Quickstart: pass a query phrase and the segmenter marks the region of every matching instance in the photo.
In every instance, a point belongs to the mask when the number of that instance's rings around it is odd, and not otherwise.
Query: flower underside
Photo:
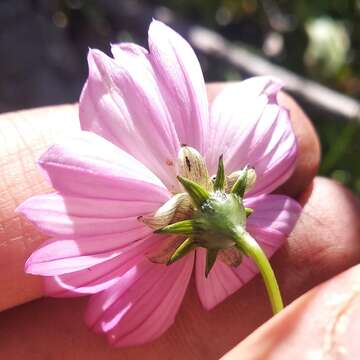
[[[251,215],[253,210],[244,206],[243,202],[244,194],[254,185],[256,178],[254,169],[247,167],[226,176],[222,156],[220,156],[216,176],[210,178],[203,158],[197,150],[188,146],[183,146],[180,150],[178,160],[179,176],[177,177],[185,192],[177,193],[151,216],[145,216],[140,218],[144,223],[154,229],[156,233],[177,235],[174,239],[159,251],[148,255],[149,259],[154,262],[172,264],[198,247],[204,247],[207,251],[205,274],[207,278],[218,256],[227,265],[235,267],[240,265],[243,255],[246,254],[239,239],[247,235],[246,230],[246,218]]]
[[[88,57],[89,73],[79,101],[79,118],[82,131],[51,147],[37,161],[56,192],[32,197],[16,209],[50,238],[34,251],[25,264],[25,272],[43,276],[45,295],[59,297],[91,295],[85,318],[87,325],[97,333],[106,333],[110,343],[116,346],[134,346],[156,339],[173,324],[192,275],[201,303],[206,310],[212,309],[252,279],[259,271],[264,281],[274,314],[283,308],[280,290],[268,259],[279,249],[293,228],[301,212],[300,204],[287,196],[271,193],[290,178],[296,165],[297,144],[287,109],[278,104],[277,96],[282,86],[281,81],[269,76],[254,77],[235,84],[228,84],[209,105],[203,75],[195,54],[185,39],[161,22],[153,20],[149,28],[148,49],[132,43],[112,44],[112,58],[97,49],[90,49]],[[256,172],[245,164],[256,166]],[[257,177],[256,185],[248,192]]]

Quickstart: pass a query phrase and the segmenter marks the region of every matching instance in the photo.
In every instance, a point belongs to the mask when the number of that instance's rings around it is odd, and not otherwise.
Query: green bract
[[[225,192],[226,181],[222,156],[220,156],[218,166],[217,174],[213,182],[213,191],[209,191],[199,184],[189,179],[179,176],[178,179],[192,200],[194,207],[192,218],[173,223],[156,230],[159,233],[167,233],[180,234],[187,237],[180,245],[170,257],[168,263],[170,264],[181,258],[189,252],[198,247],[202,247],[207,249],[207,262],[205,272],[207,277],[213,265],[220,250],[228,249],[233,247],[238,251],[243,253],[236,240],[240,236],[245,233],[246,222],[246,218],[252,213],[252,209],[245,208],[243,204],[243,196],[248,186],[248,173],[254,171],[246,168],[241,171],[237,180],[231,189],[230,193]],[[191,154],[188,148],[186,152]],[[187,156],[188,163],[190,161]],[[207,183],[206,179],[203,183]]]

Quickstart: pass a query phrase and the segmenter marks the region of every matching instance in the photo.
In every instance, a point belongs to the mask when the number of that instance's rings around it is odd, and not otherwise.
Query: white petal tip
[[[18,214],[23,215],[23,204],[25,203],[20,204],[17,208],[16,206],[16,209],[14,211],[14,213]]]
[[[264,91],[264,93],[268,96],[274,96],[284,87],[284,83],[280,80],[275,78],[270,78],[269,81],[269,83],[265,86]]]
[[[157,20],[153,18],[150,24],[148,32],[149,34],[155,32],[162,32],[162,34],[167,31],[174,32],[174,30],[172,29],[167,25],[161,21]]]
[[[27,260],[24,265],[24,272],[31,275],[40,275],[42,274],[38,274],[34,269],[32,257],[31,255]]]
[[[29,198],[27,199],[19,205],[17,207],[14,211],[16,214],[24,215],[22,216],[29,217],[27,216],[29,209],[29,204],[31,204],[32,200],[32,198]]]
[[[212,310],[215,306],[214,305],[210,305],[205,303],[201,301],[201,304],[203,308],[207,311],[208,311]]]

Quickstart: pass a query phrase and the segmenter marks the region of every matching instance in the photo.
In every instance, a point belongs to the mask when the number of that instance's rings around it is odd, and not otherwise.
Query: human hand
[[[270,316],[270,310],[261,280],[257,278],[211,312],[205,312],[200,306],[192,285],[175,325],[159,340],[141,347],[129,349],[112,349],[106,346],[103,340],[92,335],[82,323],[82,314],[85,300],[64,300],[44,299],[4,313],[0,317],[0,331],[7,334],[0,339],[0,348],[3,356],[13,359],[24,357],[41,358],[48,356],[55,359],[72,358],[123,358],[218,358],[250,333]],[[319,159],[319,147],[315,133],[306,117],[292,100],[282,94],[284,105],[290,108],[300,147],[300,155],[295,173],[282,190],[293,196],[301,195],[299,199],[305,206],[302,216],[288,242],[272,259],[286,302],[290,301],[316,284],[358,262],[359,245],[356,240],[359,231],[354,226],[358,211],[355,200],[342,188],[327,180],[316,180],[312,188],[308,187],[316,172]],[[0,149],[3,182],[1,192],[4,198],[0,206],[3,229],[0,233],[3,249],[0,253],[0,288],[2,292],[0,307],[5,308],[41,296],[40,278],[26,276],[23,272],[24,261],[43,239],[32,227],[13,213],[15,207],[27,197],[50,190],[36,170],[34,163],[37,156],[53,142],[79,128],[75,106],[61,106],[3,115],[0,121],[0,130],[6,145]],[[340,205],[346,217],[332,221]],[[210,97],[219,90],[220,85],[213,85],[208,88]],[[334,206],[324,201],[323,194],[328,197],[329,192]],[[339,244],[339,235],[343,238]]]

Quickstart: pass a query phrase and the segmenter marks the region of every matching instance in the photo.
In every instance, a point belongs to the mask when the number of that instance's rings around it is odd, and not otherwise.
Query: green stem
[[[246,232],[240,231],[242,232],[236,233],[235,232],[234,239],[238,247],[245,255],[251,257],[258,267],[263,278],[270,301],[274,315],[279,312],[284,308],[283,303],[280,291],[275,275],[269,262],[265,254],[255,239],[252,238],[251,235]]]

